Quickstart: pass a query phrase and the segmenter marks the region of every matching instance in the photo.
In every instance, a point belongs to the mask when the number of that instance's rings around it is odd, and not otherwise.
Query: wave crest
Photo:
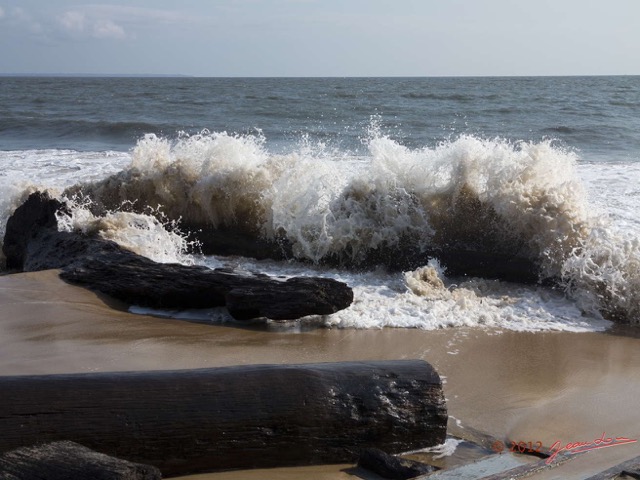
[[[141,140],[133,152],[131,165],[121,173],[98,183],[78,186],[69,192],[82,192],[107,209],[116,209],[124,200],[158,207],[171,218],[181,218],[188,225],[232,228],[269,239],[286,238],[297,258],[320,262],[329,256],[345,264],[360,264],[376,251],[410,248],[418,252],[454,248],[505,253],[525,257],[538,263],[543,277],[559,276],[563,260],[588,233],[588,219],[583,190],[574,173],[574,155],[553,147],[550,142],[513,144],[500,140],[485,140],[466,136],[431,149],[410,150],[383,136],[376,136],[368,142],[369,156],[356,158],[322,153],[314,156],[307,151],[278,156],[266,154],[261,137],[203,133],[173,142],[150,135]]]
[[[591,214],[583,186],[576,173],[576,155],[555,146],[552,141],[514,143],[504,140],[463,136],[431,148],[409,149],[375,131],[367,141],[368,154],[360,157],[306,145],[286,155],[271,155],[264,149],[264,137],[204,132],[172,141],[149,134],[137,143],[129,168],[103,181],[74,187],[66,193],[83,192],[101,208],[115,210],[124,201],[134,202],[134,212],[148,205],[172,219],[180,218],[188,231],[200,228],[233,229],[256,239],[286,242],[293,257],[319,263],[329,261],[349,267],[377,264],[415,268],[446,252],[469,251],[525,259],[535,265],[539,279],[561,280],[585,311],[598,311],[637,323],[636,292],[640,292],[640,271],[634,271],[640,249],[598,234],[600,221]]]

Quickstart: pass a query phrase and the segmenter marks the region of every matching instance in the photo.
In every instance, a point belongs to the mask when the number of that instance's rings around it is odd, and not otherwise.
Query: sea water
[[[326,326],[361,328],[404,327],[428,329],[467,326],[484,326],[516,330],[600,331],[610,325],[602,316],[640,322],[640,218],[637,213],[640,205],[640,77],[215,79],[209,78],[32,78],[0,77],[0,234],[10,213],[34,190],[44,188],[69,200],[73,214],[60,217],[60,228],[96,232],[156,261],[225,266],[280,275],[322,275],[345,281],[354,288],[354,305],[336,314],[303,320]],[[265,240],[284,238],[293,248],[288,261],[259,261],[242,257],[207,257],[186,252],[191,246],[179,222],[238,228]],[[449,276],[436,256],[421,253],[446,250],[454,243],[496,254],[518,255],[538,265],[540,284],[527,286],[493,279]],[[383,250],[399,257],[410,252],[415,262],[404,272],[365,263],[371,254]],[[192,314],[209,321],[229,321],[228,315],[220,309]],[[91,201],[109,205],[108,213],[92,214]],[[328,259],[338,260],[339,267],[325,266]]]

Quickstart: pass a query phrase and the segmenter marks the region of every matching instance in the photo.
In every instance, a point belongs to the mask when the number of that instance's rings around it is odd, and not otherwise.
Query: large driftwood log
[[[434,369],[424,360],[269,366],[248,366],[179,371],[0,377],[0,452],[39,442],[70,440],[119,458],[158,466],[165,475],[200,471],[348,462],[355,461],[361,449],[374,446],[393,453],[441,444],[446,436],[447,412],[440,379]]]
[[[175,264],[161,264],[123,249],[116,244],[94,236],[58,231],[55,212],[66,208],[59,201],[49,198],[47,194],[35,193],[9,218],[3,247],[8,268],[23,271],[32,271],[55,268],[63,269],[60,276],[67,281],[89,287],[128,303],[155,308],[203,308],[226,306],[233,317],[240,320],[263,317],[279,320],[294,319],[309,315],[331,314],[349,306],[353,300],[353,292],[346,284],[331,279],[314,277],[297,277],[286,280],[245,272]]]
[[[307,315],[331,314],[350,305],[353,299],[353,291],[343,283],[330,279],[314,277],[296,277],[284,280],[253,273],[244,273],[226,269],[212,269],[174,264],[160,264],[128,252],[122,251],[116,255],[112,254],[86,257],[81,263],[64,268],[60,275],[65,280],[97,290],[127,303],[158,308],[206,308],[214,306],[226,306],[232,316],[238,320],[244,320],[263,317],[278,320],[296,319]]]
[[[160,480],[162,476],[159,470],[153,466],[130,462],[105,455],[70,441],[61,441],[27,447],[23,447],[0,455],[0,479],[5,480],[141,480]]]

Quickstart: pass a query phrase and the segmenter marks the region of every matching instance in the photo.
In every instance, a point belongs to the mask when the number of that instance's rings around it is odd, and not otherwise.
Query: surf
[[[129,166],[103,179],[77,183],[58,194],[75,203],[66,228],[82,230],[98,229],[104,236],[161,261],[204,261],[193,255],[193,241],[207,228],[211,236],[231,231],[252,242],[267,242],[282,255],[277,259],[302,262],[302,269],[336,267],[350,275],[366,275],[380,267],[410,273],[387,280],[396,285],[393,290],[421,298],[419,302],[466,304],[486,302],[491,283],[459,286],[473,277],[458,281],[459,272],[440,270],[442,285],[425,296],[412,281],[428,263],[472,251],[493,259],[520,259],[535,270],[535,281],[541,285],[549,280],[579,307],[570,317],[611,318],[637,324],[638,314],[633,302],[640,291],[635,263],[640,248],[631,241],[619,241],[603,215],[591,208],[585,187],[577,171],[578,155],[547,140],[539,142],[516,142],[463,135],[433,147],[407,148],[372,127],[363,142],[367,153],[359,155],[302,140],[298,146],[283,154],[269,153],[262,135],[241,135],[205,131],[172,139],[149,134],[140,139],[131,153]],[[488,267],[470,275],[491,281]],[[349,320],[333,322],[342,325],[355,325]],[[494,291],[511,289],[507,283]]]

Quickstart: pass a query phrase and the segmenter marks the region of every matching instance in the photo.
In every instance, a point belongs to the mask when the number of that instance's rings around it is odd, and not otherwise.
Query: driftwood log
[[[6,258],[7,268],[20,271],[34,271],[55,268],[62,269],[60,276],[70,282],[83,285],[128,303],[147,307],[184,309],[226,306],[233,317],[239,320],[263,317],[278,320],[294,319],[309,315],[321,315],[334,313],[349,306],[353,300],[353,292],[346,284],[331,279],[315,277],[296,277],[285,280],[260,274],[177,264],[161,264],[123,249],[113,242],[96,237],[72,232],[58,232],[55,212],[65,209],[65,205],[43,193],[34,193],[8,220],[3,248]]]
[[[0,377],[0,452],[43,442],[70,440],[112,456],[159,467],[164,475],[230,469],[354,462],[363,448],[376,447],[394,453],[441,444],[446,436],[447,412],[440,379],[435,370],[423,360],[401,361],[227,367],[223,368],[177,371]]]
[[[160,471],[156,467],[122,460],[102,454],[70,441],[62,441],[20,448],[0,455],[0,479],[5,480],[141,480],[160,480],[162,476]]]

